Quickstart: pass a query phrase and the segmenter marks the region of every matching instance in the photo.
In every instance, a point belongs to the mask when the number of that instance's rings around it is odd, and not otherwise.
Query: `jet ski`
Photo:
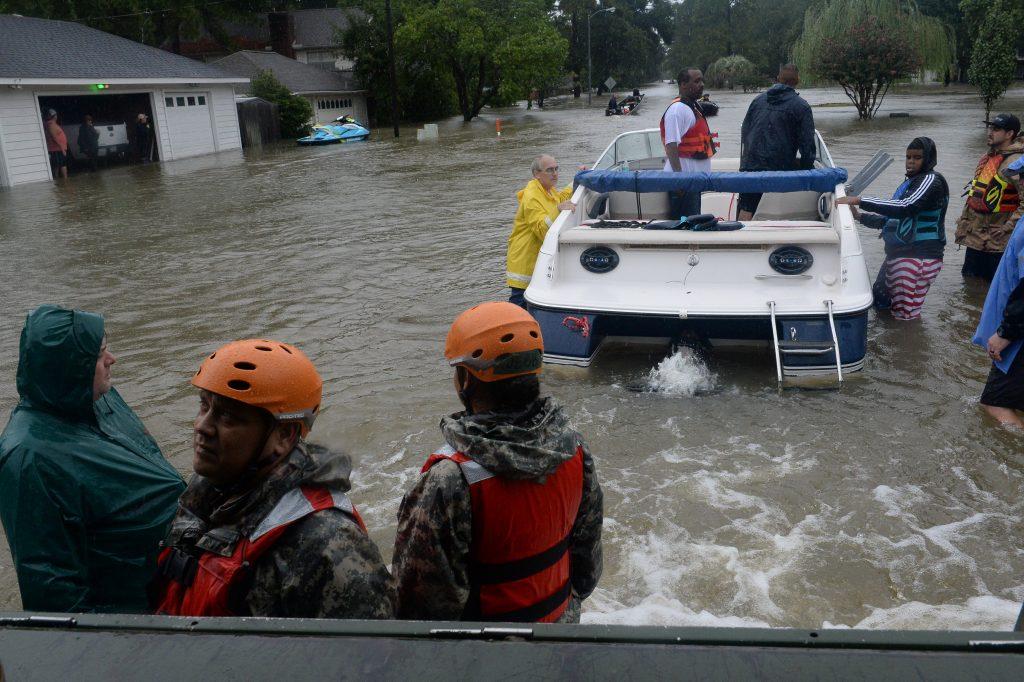
[[[341,116],[331,123],[323,125],[314,125],[310,135],[297,140],[297,144],[310,146],[342,143],[367,139],[370,135],[370,131],[350,116]]]

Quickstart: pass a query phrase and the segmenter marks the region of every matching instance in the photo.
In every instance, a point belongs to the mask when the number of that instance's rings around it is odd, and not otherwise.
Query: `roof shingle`
[[[77,23],[0,14],[0,78],[37,79],[93,79],[100,81],[119,79],[232,79],[233,75],[209,65],[107,33]]]
[[[241,51],[210,63],[223,71],[246,78],[253,78],[262,71],[270,71],[291,93],[336,92],[358,92],[359,89],[350,73],[328,71],[297,61],[274,52],[266,51]]]

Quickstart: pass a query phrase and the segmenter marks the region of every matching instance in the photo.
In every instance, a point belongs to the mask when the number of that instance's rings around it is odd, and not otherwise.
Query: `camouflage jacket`
[[[239,615],[274,617],[346,618],[384,619],[393,617],[395,598],[393,583],[376,546],[348,515],[334,508],[309,515],[294,523],[252,567],[251,586],[232,606]],[[198,558],[205,551],[229,556],[240,538],[250,535],[285,494],[301,485],[320,485],[347,493],[349,489],[350,462],[347,456],[333,454],[320,447],[300,443],[287,459],[254,487],[238,491],[217,489],[202,476],[194,475],[179,501],[179,508],[165,544],[177,547]]]
[[[603,494],[598,481],[594,461],[578,433],[570,427],[562,409],[547,397],[537,401],[522,413],[510,414],[491,413],[475,415],[457,414],[441,419],[441,429],[446,443],[501,477],[536,479],[550,474],[574,455],[578,446],[584,447],[583,492],[570,543],[572,598],[560,622],[579,622],[581,601],[591,594],[600,578],[603,564],[601,540],[603,516]],[[473,523],[470,491],[458,465],[449,460],[438,462],[420,477],[414,488],[405,495],[400,507],[392,571],[396,581],[399,601],[398,613],[401,618],[425,620],[459,620],[467,610],[470,593],[470,549]]]
[[[1007,213],[978,213],[965,205],[956,227],[955,243],[977,250],[992,253],[1000,253],[1004,251],[1015,226],[1024,211],[1024,184],[1019,176],[1008,180],[1015,184],[1018,192],[1022,198],[1022,205],[1015,211]],[[1016,141],[1003,154],[1007,153],[999,167],[999,172],[1003,173],[1008,165],[1019,159],[1024,150],[1024,141]],[[982,165],[990,156],[986,155],[982,159]]]

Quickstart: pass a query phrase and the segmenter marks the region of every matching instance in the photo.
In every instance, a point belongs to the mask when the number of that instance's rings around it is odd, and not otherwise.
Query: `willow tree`
[[[805,14],[803,33],[794,47],[795,60],[806,77],[838,83],[855,105],[860,119],[871,119],[877,111],[892,84],[917,72],[928,70],[943,72],[953,62],[955,55],[955,40],[949,28],[938,19],[922,14],[913,0],[827,0],[808,9]]]

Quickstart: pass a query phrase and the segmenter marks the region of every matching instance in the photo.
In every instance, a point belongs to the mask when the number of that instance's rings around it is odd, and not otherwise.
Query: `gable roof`
[[[289,12],[294,22],[294,41],[293,46],[298,49],[337,47],[336,32],[348,29],[352,19],[360,18],[365,15],[362,10],[355,8],[328,8],[322,9],[297,10]]]
[[[270,51],[241,51],[210,63],[214,66],[226,72],[251,79],[263,71],[270,71],[292,94],[326,92],[361,92],[351,74],[325,70],[309,65]]]
[[[242,83],[243,79],[202,63],[73,22],[42,19],[7,14],[0,17],[0,83],[39,83],[98,82],[119,83],[144,81],[151,82],[209,82]]]

